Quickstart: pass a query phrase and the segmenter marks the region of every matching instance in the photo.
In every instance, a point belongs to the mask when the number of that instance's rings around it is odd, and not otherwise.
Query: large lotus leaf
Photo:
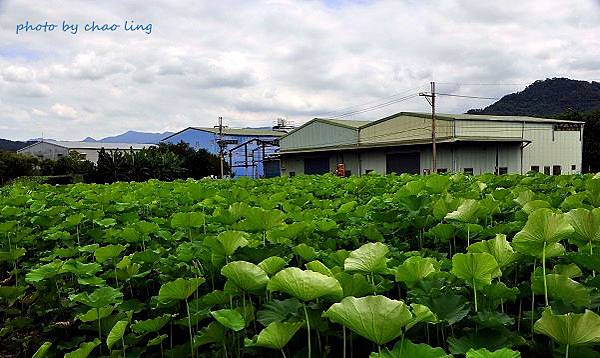
[[[76,318],[84,322],[93,322],[111,315],[115,308],[114,306],[107,306],[99,308],[91,308],[84,314],[77,315]]]
[[[81,293],[76,295],[72,295],[69,297],[71,301],[78,302],[90,307],[95,308],[101,308],[107,305],[121,302],[123,295],[120,291],[111,287],[102,287],[97,289],[90,294],[86,292]]]
[[[435,323],[439,321],[436,316],[427,306],[420,304],[415,304],[411,304],[411,308],[413,315],[413,317],[410,322],[406,324],[406,330],[408,330],[417,324],[422,322],[425,323]]]
[[[467,223],[474,223],[481,217],[485,214],[486,210],[477,200],[471,199],[465,199],[458,207],[455,211],[448,213],[445,217],[446,220],[453,220],[462,222]]]
[[[210,313],[219,323],[228,328],[234,331],[238,331],[242,330],[245,326],[245,321],[243,316],[238,312],[234,310],[230,309],[223,309],[216,311],[211,311]]]
[[[586,185],[585,183],[587,197],[588,201],[595,207],[600,207],[600,179],[596,174],[593,178],[586,180]]]
[[[550,337],[557,342],[562,344],[577,345],[600,343],[600,316],[589,310],[587,310],[582,314],[569,313],[561,315],[556,315],[552,314],[551,309],[547,308],[542,314],[541,318],[535,322],[534,327],[535,332],[546,335]]]
[[[109,349],[112,349],[112,346],[116,343],[122,340],[124,334],[126,329],[129,322],[128,320],[121,320],[115,323],[115,324],[109,333],[106,339],[106,343]]]
[[[52,342],[49,342],[47,341],[43,343],[33,355],[32,358],[42,358],[46,356],[46,354],[51,346],[52,346]]]
[[[567,276],[558,274],[546,274],[546,283],[549,297],[554,300],[560,300],[578,307],[585,307],[591,304],[591,300],[589,290],[584,285],[573,280]],[[536,270],[532,276],[532,285],[531,287],[534,293],[539,294],[544,294],[544,287],[543,278],[541,270]]]
[[[200,212],[179,212],[172,215],[171,221],[171,226],[175,228],[180,228],[185,229],[202,227],[205,222],[205,215]]]
[[[453,356],[446,353],[443,349],[438,347],[436,348],[430,346],[424,343],[418,344],[413,343],[407,338],[396,343],[391,351],[386,348],[385,350],[380,353],[371,353],[370,358],[412,358],[410,357],[419,358],[452,358]]]
[[[14,248],[8,251],[0,251],[0,262],[4,261],[13,262],[17,261],[19,258],[25,255],[26,251],[24,248]]]
[[[466,358],[517,358],[521,357],[520,352],[511,350],[508,348],[504,348],[491,352],[484,348],[476,350],[472,349],[466,353]]]
[[[258,346],[281,350],[285,347],[290,340],[304,324],[303,322],[272,322],[265,328],[251,341],[247,341],[246,346]]]
[[[317,251],[312,247],[304,243],[300,243],[302,244],[297,245],[292,248],[293,253],[301,258],[306,261],[310,261],[315,259],[319,256],[318,255]]]
[[[304,271],[296,267],[291,267],[282,270],[272,277],[267,286],[269,291],[279,291],[284,292],[305,302],[321,297],[337,300],[343,296],[343,291],[341,285],[335,278],[324,275],[320,273],[308,270]]]
[[[445,191],[450,184],[450,179],[448,176],[444,176],[435,174],[426,177],[426,185],[427,189],[430,193],[439,194]]]
[[[63,265],[60,272],[66,272],[71,273],[77,276],[90,276],[95,274],[103,268],[99,264],[94,262],[85,264],[79,261],[75,260],[67,260]]]
[[[505,235],[498,233],[494,239],[480,241],[467,247],[467,251],[470,253],[481,253],[485,252],[490,254],[494,257],[500,268],[503,268],[509,266],[517,259],[517,255],[510,244],[507,240]]]
[[[62,261],[54,261],[47,264],[41,266],[36,269],[32,270],[26,274],[26,282],[30,283],[37,282],[53,277],[59,274],[61,270],[63,263]]]
[[[600,208],[597,208],[590,210],[583,208],[578,208],[572,210],[566,214],[578,238],[582,242],[578,245],[582,246],[590,242],[595,242],[600,241]]]
[[[102,247],[96,248],[94,255],[97,262],[102,263],[106,261],[115,258],[126,248],[122,245],[118,244],[119,245],[109,245]]]
[[[157,224],[153,222],[143,221],[139,221],[135,223],[135,228],[136,226],[137,230],[143,234],[147,234],[154,233],[158,232],[160,230],[160,226]]]
[[[162,285],[159,290],[158,299],[159,303],[168,304],[175,301],[184,300],[194,293],[197,289],[205,280],[204,278],[195,278],[187,279],[179,278],[173,281],[169,282]]]
[[[409,288],[413,287],[418,282],[422,280],[432,273],[439,269],[439,265],[435,259],[431,258],[426,258],[419,256],[412,256],[405,260],[401,265],[394,269],[395,278],[397,282],[404,282]]]
[[[163,327],[170,321],[171,317],[170,315],[164,315],[154,318],[136,322],[131,325],[131,330],[137,334],[144,334],[158,331]]]
[[[344,272],[340,272],[335,275],[335,277],[340,283],[342,287],[343,291],[343,297],[353,296],[356,297],[360,297],[372,294],[375,290],[375,287],[368,281],[364,275],[359,273],[351,274]]]
[[[544,250],[546,257],[550,257],[560,255],[564,249],[562,246],[558,246],[558,242],[563,239],[568,237],[573,231],[573,227],[570,225],[568,217],[564,214],[558,213],[554,213],[551,209],[543,208],[535,211],[529,215],[527,223],[521,231],[516,234],[512,242],[515,251],[541,258]]]
[[[217,241],[221,244],[222,252],[217,252],[226,256],[232,256],[238,248],[243,247],[248,245],[247,234],[243,232],[237,231],[227,231],[220,233],[217,237]]]
[[[553,269],[553,273],[566,276],[570,278],[572,278],[581,277],[583,273],[579,267],[576,264],[572,263],[570,264],[561,265],[559,264],[555,265]]]
[[[328,276],[333,277],[334,277],[334,275],[332,271],[325,265],[321,262],[317,260],[315,260],[305,264],[305,267],[309,270],[321,273]]]
[[[374,243],[368,243],[363,245],[359,248],[351,252],[344,262],[344,270],[349,271],[357,271],[367,273],[371,273],[382,272],[386,270],[386,265],[387,261],[386,256],[390,249],[385,244],[378,242]]]
[[[258,263],[258,266],[266,272],[269,276],[273,276],[287,265],[288,261],[278,256],[271,256]]]
[[[240,224],[240,228],[247,231],[254,232],[260,232],[269,230],[275,228],[284,224],[285,214],[278,210],[267,210],[260,208],[250,208],[244,213],[245,219]]]
[[[543,200],[532,200],[523,205],[522,209],[525,213],[530,214],[534,211],[541,208],[551,208],[551,206],[547,201]]]
[[[455,236],[456,232],[456,228],[454,225],[445,223],[440,223],[430,229],[426,232],[426,236],[432,238],[436,239],[442,242],[448,242]]]
[[[89,342],[81,343],[78,349],[72,352],[64,354],[64,358],[87,358],[90,354],[97,346],[101,344],[101,341],[97,338],[93,340],[95,341]]]
[[[370,340],[378,345],[384,344],[394,339],[402,334],[402,329],[414,318],[407,306],[404,302],[390,299],[384,296],[377,295],[359,298],[351,297],[346,297],[339,303],[333,304],[323,315],[332,321],[340,324],[350,329],[356,333]]]
[[[215,343],[220,343],[224,342],[225,336],[225,327],[217,322],[211,322],[208,326],[204,328],[199,332],[196,335],[193,340],[193,346],[198,347],[206,344]]]
[[[266,326],[274,322],[281,322],[291,320],[303,320],[305,315],[300,313],[302,306],[301,302],[294,298],[290,298],[282,301],[277,300],[273,300],[264,304],[261,309],[257,314],[257,321]]]
[[[455,254],[452,259],[452,268],[451,273],[457,277],[465,281],[466,284],[472,287],[480,288],[490,284],[492,279],[496,276],[499,271],[498,265],[493,256],[487,253],[471,253],[461,254]]]
[[[17,300],[25,291],[26,287],[12,286],[0,286],[0,299],[3,299],[9,302],[13,302]]]
[[[226,277],[237,286],[242,289],[250,292],[263,291],[269,280],[266,272],[258,266],[252,263],[244,261],[235,261],[228,264],[221,269],[221,274]]]

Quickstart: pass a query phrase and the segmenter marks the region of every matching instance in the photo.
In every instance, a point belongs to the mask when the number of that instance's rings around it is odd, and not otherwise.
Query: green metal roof
[[[252,136],[271,136],[280,137],[286,134],[285,132],[281,131],[270,130],[264,129],[240,128],[223,128],[223,134],[226,135]],[[205,131],[218,134],[220,129],[212,127],[189,127],[196,130]]]
[[[332,124],[334,124],[355,128],[359,128],[363,126],[371,123],[373,121],[361,120],[352,120],[332,119],[322,118],[318,118],[316,119],[324,122],[328,122]]]
[[[461,120],[473,120],[494,121],[517,122],[546,123],[584,123],[582,122],[554,119],[548,118],[544,118],[524,116],[506,116],[502,115],[468,114],[452,114],[436,113],[436,119]],[[414,112],[401,112],[390,117],[394,117],[400,115],[408,115],[406,116],[414,115],[414,116],[430,118],[432,113]]]

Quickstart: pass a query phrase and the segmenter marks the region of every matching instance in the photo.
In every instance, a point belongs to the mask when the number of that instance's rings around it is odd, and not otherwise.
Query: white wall
[[[34,144],[17,152],[27,154],[37,157],[41,159],[49,159],[56,160],[63,156],[68,156],[68,149],[60,146],[45,142],[40,142]]]

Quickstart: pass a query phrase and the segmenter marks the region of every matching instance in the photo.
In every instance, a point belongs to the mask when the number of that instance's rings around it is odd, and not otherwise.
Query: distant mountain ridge
[[[471,109],[466,112],[470,114],[509,115],[538,116],[555,116],[569,111],[578,112],[587,112],[600,108],[600,82],[590,82],[570,79],[566,78],[551,78],[553,79],[539,80],[529,85],[522,91],[506,95],[496,102],[482,109]]]
[[[134,131],[130,130],[122,134],[114,136],[107,137],[97,140],[91,137],[87,137],[82,141],[89,142],[119,143],[153,144],[157,144],[164,138],[174,133],[172,132],[154,133],[148,132],[144,132]]]

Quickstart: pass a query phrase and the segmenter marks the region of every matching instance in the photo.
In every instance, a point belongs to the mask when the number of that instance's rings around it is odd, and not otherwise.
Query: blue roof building
[[[278,152],[278,139],[287,132],[267,129],[235,128],[223,127],[223,140],[227,145],[224,152],[225,162],[230,163],[235,177],[246,176],[254,178],[265,177],[265,172],[263,162]],[[162,142],[176,144],[183,141],[195,149],[205,149],[210,153],[219,155],[219,127],[189,127],[163,139]],[[277,144],[272,145],[268,143]]]

